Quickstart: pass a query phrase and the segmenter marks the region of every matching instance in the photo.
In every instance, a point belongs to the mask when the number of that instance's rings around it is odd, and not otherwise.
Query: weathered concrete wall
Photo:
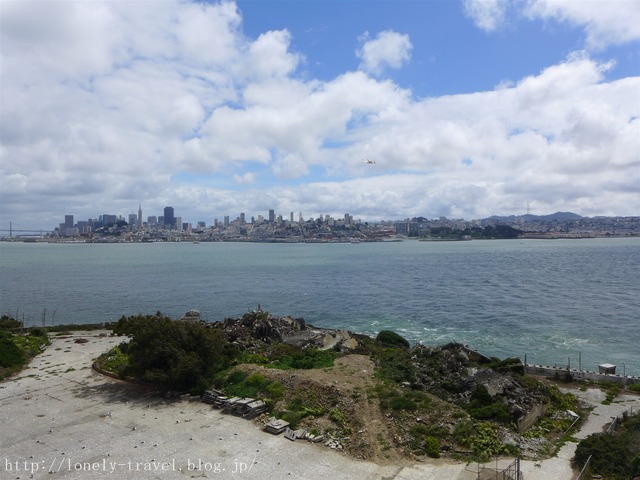
[[[517,425],[519,431],[524,431],[537,422],[537,421],[547,410],[548,406],[543,404],[536,404],[529,412],[526,416],[523,417],[518,420]]]
[[[576,380],[603,381],[608,381],[620,384],[622,386],[640,383],[640,377],[630,376],[623,376],[611,374],[603,374],[582,370],[562,368],[538,365],[525,365],[525,372],[530,374],[550,376],[557,374],[562,376],[568,373]]]

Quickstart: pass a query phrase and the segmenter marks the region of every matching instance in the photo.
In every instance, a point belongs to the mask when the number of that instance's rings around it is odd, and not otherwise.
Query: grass
[[[303,350],[304,351],[294,352],[281,356],[266,366],[270,368],[274,368],[286,370],[293,369],[316,369],[333,367],[336,356],[334,352],[313,349]]]
[[[0,331],[0,380],[7,378],[21,370],[32,358],[41,353],[44,348],[49,344],[48,338],[44,332],[38,329],[32,329],[30,333],[26,335],[18,334],[13,334],[7,331]]]
[[[121,351],[120,346],[116,346],[107,352],[99,356],[96,360],[97,365],[104,370],[119,375],[121,375],[129,365],[129,360],[127,355]]]

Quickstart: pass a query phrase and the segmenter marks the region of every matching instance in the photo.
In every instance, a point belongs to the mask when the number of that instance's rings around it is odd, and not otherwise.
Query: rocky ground
[[[427,460],[425,436],[436,436],[440,442],[439,455],[458,458],[472,455],[471,448],[454,440],[454,431],[459,422],[471,419],[466,408],[473,400],[473,393],[481,385],[493,401],[505,406],[504,420],[495,424],[499,426],[499,438],[506,445],[518,450],[522,457],[535,460],[547,457],[555,450],[552,441],[562,434],[549,432],[545,435],[521,435],[525,430],[547,412],[548,404],[547,392],[540,382],[522,380],[523,367],[518,359],[497,360],[486,357],[465,345],[451,344],[436,347],[414,346],[404,358],[413,368],[412,380],[390,386],[376,375],[377,359],[367,348],[372,339],[343,330],[320,329],[306,324],[303,319],[272,316],[259,307],[240,318],[227,319],[212,326],[220,329],[228,340],[247,352],[266,354],[282,342],[306,349],[315,348],[341,352],[333,367],[308,370],[280,370],[247,364],[237,367],[252,373],[257,372],[269,379],[284,384],[286,394],[281,407],[297,396],[319,404],[326,414],[307,417],[301,423],[302,428],[330,434],[332,447],[344,451],[356,458],[371,460],[383,465]],[[393,396],[416,397],[417,408],[408,409],[380,408],[386,398]],[[345,423],[337,426],[326,413],[335,408],[344,415]],[[568,425],[573,421],[565,409],[554,413],[555,419]],[[268,417],[264,416],[256,420],[265,423]]]
[[[367,435],[374,448],[371,454],[372,461],[356,459],[337,449],[307,442],[293,442],[264,432],[252,422],[220,412],[201,402],[179,398],[169,399],[159,393],[101,375],[90,368],[94,358],[122,341],[103,332],[75,332],[69,335],[52,337],[52,344],[21,373],[0,383],[0,479],[56,478],[173,479],[191,478],[236,479],[328,478],[422,480],[474,480],[483,465],[445,459],[419,461],[393,457],[377,440],[375,432],[389,431],[387,419],[363,409],[366,431],[355,435]],[[277,371],[283,381],[304,385],[306,381],[334,388],[348,396],[373,382],[371,361],[363,355],[353,355],[338,360],[332,369],[301,372]],[[615,416],[628,409],[640,409],[639,396],[621,395],[610,405],[603,405],[604,394],[596,390],[578,390],[574,393],[595,409],[575,437],[581,438],[604,427]],[[577,444],[569,442],[554,457],[544,460],[522,462],[522,471],[526,479],[564,480],[576,477],[569,463]],[[505,467],[513,458],[497,459],[499,467]],[[360,404],[353,399],[355,412]]]

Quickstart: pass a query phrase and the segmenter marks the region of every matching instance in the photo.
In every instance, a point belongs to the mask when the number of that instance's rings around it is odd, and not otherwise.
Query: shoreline
[[[63,478],[149,478],[181,478],[185,477],[278,479],[285,478],[322,478],[339,474],[342,478],[367,479],[381,478],[450,480],[470,480],[476,478],[478,464],[448,460],[431,460],[419,463],[408,461],[400,465],[382,465],[352,458],[325,447],[304,442],[291,442],[282,437],[263,432],[250,421],[222,413],[201,402],[193,402],[183,399],[166,399],[157,392],[105,376],[92,369],[93,359],[121,341],[119,337],[99,336],[106,331],[77,331],[68,336],[51,338],[52,344],[20,373],[0,383],[0,410],[4,428],[0,449],[4,452],[0,462],[0,478],[40,478],[49,478],[48,469]],[[613,405],[599,405],[600,390],[575,393],[585,397],[596,408],[576,437],[581,438],[599,429],[615,415],[631,407],[640,409],[640,397],[623,395]],[[521,461],[524,477],[544,477],[550,480],[571,478],[574,473],[570,465],[576,443],[566,443],[554,458],[540,461]],[[88,343],[74,343],[77,338],[87,339]],[[513,458],[497,462],[506,466]]]

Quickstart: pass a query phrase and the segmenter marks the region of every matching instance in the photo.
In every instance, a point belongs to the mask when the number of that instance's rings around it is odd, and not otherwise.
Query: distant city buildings
[[[163,218],[164,222],[164,229],[169,230],[173,229],[175,226],[174,210],[173,207],[168,206],[164,208],[164,214]]]
[[[329,215],[320,215],[315,219],[311,218],[305,221],[300,211],[296,222],[293,210],[285,217],[269,208],[266,216],[258,215],[247,222],[246,215],[243,211],[233,220],[226,214],[221,222],[216,218],[208,228],[206,221],[198,221],[196,228],[176,215],[173,206],[164,207],[162,216],[149,216],[143,221],[141,203],[137,212],[129,214],[126,219],[119,215],[103,214],[96,218],[74,222],[74,215],[65,215],[63,221],[54,232],[53,237],[72,238],[82,237],[96,241],[176,241],[189,239],[207,241],[261,241],[282,242],[313,241],[372,241],[408,237],[431,239],[459,239],[486,238],[492,234],[519,236],[523,238],[555,238],[578,237],[627,236],[640,236],[640,217],[601,217],[587,218],[572,214],[557,214],[545,216],[528,215],[504,217],[493,217],[469,221],[440,217],[432,220],[422,217],[400,220],[369,223],[360,220],[347,213],[337,219]]]

